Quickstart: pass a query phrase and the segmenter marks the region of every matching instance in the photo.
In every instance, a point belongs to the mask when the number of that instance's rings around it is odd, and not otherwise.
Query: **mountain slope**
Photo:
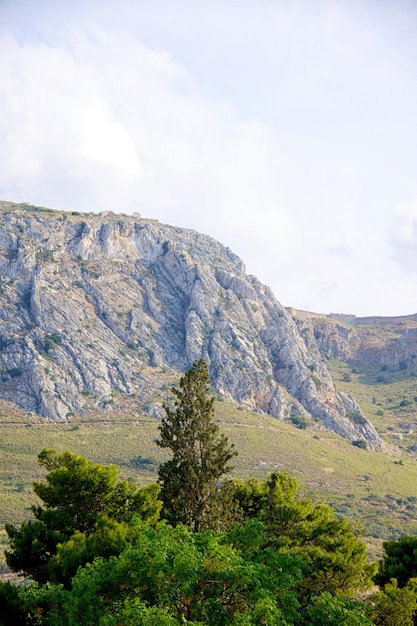
[[[362,317],[339,315],[323,315],[292,310],[300,330],[305,333],[309,330],[313,330],[315,341],[321,352],[343,361],[361,364],[371,364],[396,370],[411,368],[417,366],[417,315],[412,315],[396,317]]]
[[[373,422],[385,441],[417,459],[417,316],[357,318],[352,316],[333,315],[329,316],[292,310],[292,314],[301,332],[325,355],[336,389],[353,395],[369,419]]]
[[[0,290],[0,362],[2,369],[0,396],[27,410],[52,418],[65,418],[74,413],[87,412],[92,405],[111,403],[114,392],[136,395],[139,406],[157,415],[160,389],[201,356],[208,361],[215,390],[224,397],[282,419],[298,416],[315,419],[349,440],[366,440],[369,448],[383,448],[383,441],[349,395],[335,392],[330,374],[316,344],[300,332],[293,318],[276,300],[270,289],[246,273],[242,261],[227,248],[211,238],[193,231],[165,225],[133,215],[63,213],[40,208],[3,202],[0,206],[0,270],[2,278]]]

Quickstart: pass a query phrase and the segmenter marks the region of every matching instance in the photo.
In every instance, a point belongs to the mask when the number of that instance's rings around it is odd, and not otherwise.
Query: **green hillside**
[[[353,363],[349,364],[329,358],[328,365],[337,391],[343,391],[350,394],[357,400],[366,416],[374,425],[385,441],[417,459],[412,448],[417,444],[417,372],[415,368],[390,369],[386,367],[367,363]]]
[[[379,547],[382,539],[399,537],[402,533],[413,533],[416,527],[415,518],[417,507],[417,463],[406,455],[373,453],[353,446],[348,442],[313,423],[304,429],[262,414],[240,409],[221,401],[216,406],[216,418],[222,425],[222,429],[239,451],[234,474],[241,477],[255,476],[261,478],[274,470],[290,472],[304,485],[309,494],[334,506],[342,514],[363,526],[363,533],[374,555],[380,555]],[[0,442],[0,524],[22,521],[30,515],[30,506],[36,501],[31,488],[32,480],[42,478],[42,473],[36,458],[42,448],[51,447],[61,451],[68,449],[100,463],[121,465],[123,476],[145,484],[156,480],[158,465],[164,458],[164,452],[154,444],[158,433],[159,420],[135,414],[133,405],[126,402],[119,411],[95,413],[87,418],[74,418],[69,422],[54,422],[38,418],[29,421],[26,415],[3,402],[1,408],[0,427],[2,434]]]

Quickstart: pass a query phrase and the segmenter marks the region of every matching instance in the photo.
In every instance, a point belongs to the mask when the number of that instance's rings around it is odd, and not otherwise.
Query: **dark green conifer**
[[[202,358],[180,379],[179,386],[172,389],[175,399],[173,407],[164,404],[166,415],[160,427],[160,439],[156,442],[160,447],[169,448],[172,452],[173,458],[162,464],[159,470],[159,480],[161,484],[161,497],[163,504],[163,516],[173,525],[181,523],[196,532],[217,526],[222,500],[219,481],[223,475],[233,469],[228,463],[237,454],[225,435],[220,433],[218,425],[214,423],[214,398],[208,395],[210,380],[207,364]]]

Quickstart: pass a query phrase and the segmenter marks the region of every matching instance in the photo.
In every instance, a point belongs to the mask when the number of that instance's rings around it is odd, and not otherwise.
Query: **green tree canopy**
[[[367,608],[365,604],[333,596],[327,591],[318,596],[313,598],[311,604],[308,609],[308,626],[371,626],[374,624],[367,615]]]
[[[26,613],[22,604],[19,593],[19,588],[9,582],[0,582],[0,626],[27,626],[28,622]]]
[[[160,438],[156,443],[163,448],[169,448],[172,452],[172,458],[159,467],[159,481],[161,485],[161,497],[163,504],[162,516],[174,525],[183,523],[196,532],[215,526],[218,519],[222,501],[221,493],[218,488],[221,477],[233,468],[229,463],[236,454],[233,445],[229,444],[226,436],[220,433],[218,425],[214,421],[214,398],[208,395],[210,379],[206,362],[201,358],[181,379],[178,386],[172,389],[175,399],[173,406],[164,404],[166,416],[162,421],[160,428]]]
[[[377,626],[414,626],[416,622],[417,612],[417,579],[410,579],[406,585],[400,588],[394,578],[390,583],[386,584],[384,588],[372,597],[369,613],[373,623]]]
[[[305,564],[303,580],[298,584],[300,596],[306,598],[326,591],[336,594],[347,594],[360,588],[370,587],[376,566],[369,564],[365,546],[357,537],[351,525],[344,519],[339,519],[331,507],[319,502],[315,503],[309,499],[299,497],[300,485],[296,479],[285,473],[274,473],[263,483],[253,479],[246,481],[233,481],[235,487],[234,496],[246,518],[257,518],[267,523],[269,543],[280,553],[298,554],[303,560]]]
[[[27,614],[40,616],[38,624],[48,626],[138,626],[177,626],[184,624],[203,626],[264,626],[268,624],[276,626],[371,626],[373,609],[369,608],[369,619],[364,604],[325,592],[300,603],[297,588],[303,577],[304,564],[300,555],[277,551],[270,543],[266,524],[255,518],[246,520],[234,528],[233,532],[211,531],[194,532],[179,523],[174,529],[164,521],[154,526],[135,517],[130,524],[136,526],[135,540],[118,555],[108,558],[100,557],[80,568],[72,579],[70,588],[49,584],[24,588],[20,591]],[[376,605],[392,614],[393,605],[390,599],[384,604],[378,599]],[[412,603],[408,602],[407,611],[400,614],[409,616]]]
[[[31,610],[34,614],[39,604],[49,600],[50,612],[47,623],[51,626],[141,624],[167,625],[196,624],[203,626],[251,626],[267,624],[293,624],[300,618],[299,607],[292,584],[301,576],[298,559],[286,555],[281,556],[267,548],[241,554],[238,538],[248,532],[255,537],[258,545],[265,543],[265,526],[259,523],[252,523],[250,530],[244,529],[235,537],[236,545],[231,545],[222,534],[211,531],[196,533],[179,524],[174,528],[164,522],[154,527],[143,521],[137,521],[138,530],[134,544],[126,548],[119,556],[108,559],[99,558],[79,569],[72,581],[71,589],[67,591],[52,587],[34,595]]]
[[[81,456],[68,452],[61,453],[51,449],[44,449],[39,456],[39,462],[49,471],[44,482],[34,482],[34,490],[44,504],[32,507],[35,519],[25,522],[18,528],[10,524],[5,526],[10,540],[10,549],[6,553],[7,564],[14,571],[22,571],[42,584],[50,580],[67,582],[78,566],[102,553],[109,554],[112,545],[113,553],[119,553],[121,549],[121,536],[128,537],[123,527],[136,513],[149,520],[158,519],[161,504],[157,498],[159,489],[157,485],[140,489],[134,484],[119,480],[120,470],[117,466],[106,466],[94,463]],[[70,555],[68,542],[78,548]]]
[[[78,455],[46,451],[40,456],[49,471],[44,483],[36,483],[37,493],[44,497],[44,507],[36,507],[38,518],[10,531],[11,548],[7,557],[38,582],[16,587],[0,585],[1,618],[32,626],[138,626],[177,626],[184,624],[203,626],[325,626],[369,626],[374,623],[384,626],[411,624],[416,605],[416,595],[413,580],[400,590],[394,583],[372,598],[369,606],[346,598],[368,584],[372,568],[368,565],[364,547],[345,520],[339,520],[331,507],[300,497],[298,482],[287,474],[274,473],[265,481],[228,481],[214,494],[227,492],[240,513],[240,521],[227,530],[196,530],[179,523],[173,527],[166,520],[158,521],[157,484],[141,490],[119,479],[117,471],[93,464]],[[76,513],[77,489],[83,506]],[[89,494],[97,499],[90,504]],[[401,617],[395,621],[396,610]]]
[[[382,586],[390,582],[393,578],[397,580],[399,587],[406,585],[409,579],[417,577],[417,536],[405,536],[395,541],[388,541],[383,543],[385,555],[379,565],[379,571],[375,578],[376,583]]]

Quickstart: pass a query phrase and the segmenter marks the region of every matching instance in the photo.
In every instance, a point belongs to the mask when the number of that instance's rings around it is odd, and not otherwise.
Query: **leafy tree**
[[[286,626],[305,624],[311,626],[371,626],[372,622],[366,614],[363,603],[351,601],[325,592],[300,605],[297,595],[297,585],[302,580],[303,560],[299,555],[278,551],[269,542],[267,525],[256,518],[248,518],[228,533],[209,531],[195,533],[179,523],[174,529],[164,521],[155,527],[139,519],[131,520],[136,529],[135,540],[118,555],[107,559],[100,557],[80,568],[72,579],[71,589],[66,590],[58,585],[33,586],[23,592],[28,615],[40,615],[39,624],[51,626],[89,626],[93,624],[100,626],[178,626],[182,624],[205,626],[261,626],[268,624]]]
[[[39,588],[32,598],[31,612],[36,613],[39,603],[44,606],[49,602],[48,626],[85,626],[93,624],[104,626],[125,624],[149,626],[191,624],[203,626],[260,626],[264,624],[292,624],[299,620],[298,602],[292,586],[300,575],[298,561],[288,555],[281,556],[268,548],[257,550],[244,549],[243,543],[249,544],[248,535],[255,538],[257,546],[265,541],[263,524],[251,520],[248,527],[243,526],[235,535],[233,546],[224,534],[211,531],[196,533],[180,524],[173,528],[164,522],[154,527],[143,521],[136,522],[140,531],[134,544],[126,548],[119,556],[108,559],[99,558],[79,569],[72,581],[72,590],[65,591],[56,586]]]
[[[379,571],[375,578],[375,582],[381,586],[389,582],[394,577],[397,581],[399,587],[403,587],[407,583],[409,579],[417,577],[417,536],[405,536],[396,541],[388,541],[383,543],[385,554],[379,565]]]
[[[372,626],[373,622],[369,618],[366,613],[367,607],[362,603],[333,596],[327,591],[317,597],[313,598],[312,602],[308,609],[308,626]]]
[[[369,612],[373,623],[377,626],[414,626],[417,613],[417,579],[410,579],[406,586],[399,588],[396,579],[392,579],[382,590],[371,598],[371,607]]]
[[[163,448],[169,448],[172,452],[172,458],[159,467],[159,481],[161,485],[161,499],[163,503],[163,517],[174,525],[183,523],[196,532],[216,525],[222,500],[219,479],[233,468],[228,464],[236,454],[225,435],[219,433],[219,428],[214,422],[214,398],[208,395],[210,380],[206,362],[202,358],[180,379],[179,386],[172,389],[175,399],[174,406],[164,405],[166,415],[160,427],[160,438],[156,443]]]
[[[46,583],[49,578],[48,566],[51,558],[56,554],[58,544],[69,538],[60,531],[49,527],[44,523],[38,520],[33,521],[31,520],[21,524],[19,529],[10,524],[6,524],[6,529],[10,542],[10,550],[5,552],[6,560],[7,564],[13,571],[18,572],[22,571],[26,575],[41,583]]]
[[[119,626],[178,626],[182,624],[205,626],[324,625],[369,626],[374,618],[380,626],[408,625],[416,603],[414,582],[410,581],[406,588],[389,587],[373,598],[366,615],[363,604],[343,597],[367,584],[372,568],[367,564],[365,549],[346,522],[338,519],[331,508],[299,497],[299,483],[287,474],[274,473],[265,481],[227,481],[214,495],[227,493],[240,513],[241,521],[228,530],[205,530],[196,532],[195,527],[156,521],[158,506],[156,485],[141,491],[118,479],[118,475],[75,455],[47,451],[42,457],[50,470],[39,492],[43,494],[45,507],[37,507],[39,518],[11,532],[12,543],[9,555],[27,564],[26,573],[32,573],[37,582],[16,589],[0,586],[6,616],[12,615],[16,624],[43,626]],[[393,621],[397,604],[402,602],[403,621]],[[75,512],[76,495],[68,489],[80,491],[81,511]],[[212,508],[202,522],[213,524]],[[89,493],[96,497],[95,503],[89,503]]]
[[[31,507],[35,519],[23,523],[18,529],[9,523],[6,528],[10,541],[10,550],[6,552],[6,560],[12,571],[22,571],[40,583],[49,581],[68,582],[71,575],[75,573],[77,566],[101,554],[119,553],[121,548],[120,537],[125,532],[122,527],[135,513],[153,521],[159,516],[160,504],[157,498],[159,489],[156,485],[142,489],[126,481],[119,481],[120,468],[113,466],[105,466],[91,462],[84,457],[68,452],[61,453],[45,448],[38,457],[40,462],[48,471],[45,482],[34,482],[34,490],[45,505]],[[119,535],[119,542],[110,540],[110,535]],[[71,544],[76,551],[70,556]],[[85,546],[81,551],[80,542]],[[106,540],[101,539],[104,533]]]
[[[160,607],[149,607],[137,598],[129,599],[124,602],[123,608],[113,615],[106,615],[100,623],[104,626],[120,626],[121,623],[124,626],[185,626],[189,625],[196,626],[205,626],[204,624],[195,622],[190,622],[184,619],[180,620],[170,614],[167,609]]]
[[[66,542],[58,544],[56,555],[51,558],[48,565],[49,581],[61,582],[68,585],[80,566],[92,561],[98,556],[106,558],[120,554],[135,538],[135,532],[128,524],[110,519],[107,515],[100,514],[97,519],[94,532],[88,535],[79,531],[75,532]]]
[[[88,534],[93,531],[96,519],[98,514],[108,509],[117,485],[120,469],[116,466],[106,466],[93,463],[84,457],[68,452],[61,453],[51,449],[44,449],[38,457],[39,461],[49,472],[46,477],[46,482],[33,482],[34,491],[45,504],[45,508],[37,507],[34,511],[36,519],[47,519],[51,526],[58,527],[71,535],[76,529]]]
[[[27,622],[23,604],[21,601],[18,588],[9,582],[0,582],[0,626],[26,626]]]
[[[324,591],[336,594],[346,594],[371,585],[375,567],[368,563],[365,546],[356,536],[351,526],[346,520],[338,518],[332,508],[322,503],[314,503],[310,500],[298,497],[300,486],[297,480],[285,473],[273,473],[266,482],[261,483],[254,479],[244,482],[235,481],[235,496],[243,512],[244,517],[262,519],[267,525],[269,543],[280,553],[288,552],[301,557],[305,563],[303,580],[298,584],[299,598],[305,603],[311,595],[317,595]]]

